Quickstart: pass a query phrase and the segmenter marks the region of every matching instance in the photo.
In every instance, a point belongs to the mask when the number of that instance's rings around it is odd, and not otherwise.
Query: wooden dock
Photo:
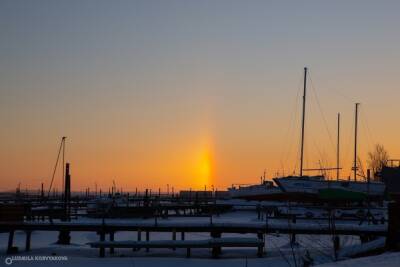
[[[210,233],[210,238],[221,238],[223,234],[229,233],[246,234],[255,234],[257,238],[264,243],[266,234],[279,233],[292,235],[294,241],[297,234],[325,235],[334,235],[375,236],[387,236],[387,225],[361,225],[345,223],[337,223],[333,226],[327,223],[306,222],[295,223],[288,220],[271,222],[266,221],[239,223],[241,222],[184,222],[146,221],[129,223],[109,222],[4,222],[0,222],[0,232],[8,232],[9,234],[7,253],[17,253],[19,248],[13,247],[14,231],[26,231],[26,245],[25,250],[30,250],[31,234],[34,231],[57,231],[60,233],[58,243],[63,244],[70,244],[70,232],[94,232],[98,234],[100,242],[104,242],[106,235],[109,235],[109,240],[113,242],[115,233],[120,231],[137,232],[137,241],[142,241],[142,233],[145,233],[146,242],[150,242],[150,232],[170,232],[172,236],[172,241],[176,241],[177,237],[177,233],[181,232],[181,240],[184,240],[185,233]],[[218,255],[222,247],[214,246],[213,251],[213,255]],[[104,256],[104,245],[100,250],[100,256]],[[114,247],[110,246],[110,252],[114,253]]]

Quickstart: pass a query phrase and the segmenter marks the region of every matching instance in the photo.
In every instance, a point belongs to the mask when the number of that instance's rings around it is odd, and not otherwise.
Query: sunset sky
[[[105,189],[115,180],[117,186],[129,190],[149,188],[166,190],[167,183],[177,189],[225,188],[234,183],[256,183],[266,168],[267,177],[298,172],[302,83],[304,66],[309,67],[306,131],[306,168],[318,168],[320,160],[325,167],[334,167],[336,151],[336,115],[341,112],[341,145],[342,177],[349,176],[353,150],[354,102],[360,102],[359,139],[360,155],[365,164],[366,155],[376,142],[383,144],[392,158],[400,158],[399,126],[400,96],[400,1],[156,1],[0,1],[0,180],[0,190],[14,190],[20,181],[22,188],[39,188],[42,181],[48,188],[61,136],[67,136],[66,156],[71,165],[72,189],[79,190],[96,185]],[[61,186],[61,172],[56,178],[56,188]]]

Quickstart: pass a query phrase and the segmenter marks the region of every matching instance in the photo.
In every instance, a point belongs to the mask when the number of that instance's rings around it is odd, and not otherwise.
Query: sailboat
[[[231,198],[260,201],[264,200],[268,200],[272,201],[277,200],[282,200],[283,194],[282,190],[271,181],[266,180],[266,173],[264,170],[264,174],[261,178],[260,184],[244,185],[231,185],[233,186],[227,189],[229,193]]]
[[[304,68],[304,84],[302,114],[301,143],[300,173],[299,176],[292,176],[276,178],[273,179],[275,183],[279,186],[282,191],[290,195],[294,195],[305,198],[313,198],[325,200],[337,200],[360,201],[373,198],[383,198],[385,190],[385,184],[381,182],[370,181],[368,176],[368,181],[357,181],[357,137],[358,103],[356,103],[355,122],[355,134],[354,157],[354,165],[353,169],[354,173],[354,180],[340,180],[338,175],[337,180],[327,180],[324,175],[318,176],[304,176],[303,171],[304,147],[305,123],[307,76],[307,68]],[[337,168],[329,168],[332,169],[340,169],[338,165]]]

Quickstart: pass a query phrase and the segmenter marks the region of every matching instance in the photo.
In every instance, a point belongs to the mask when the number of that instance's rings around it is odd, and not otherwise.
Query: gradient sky
[[[400,158],[399,132],[400,66],[399,1],[113,1],[11,1],[0,2],[0,140],[0,189],[14,189],[20,181],[23,187],[38,188],[43,180],[48,187],[61,136],[67,136],[67,159],[71,164],[73,189],[94,188],[95,183],[104,188],[110,187],[114,178],[118,187],[132,190],[136,187],[166,190],[166,184],[174,185],[176,189],[187,188],[198,189],[213,185],[220,190],[233,183],[255,183],[266,168],[268,177],[298,171],[300,107],[303,67],[308,66],[310,73],[306,128],[306,167],[334,166],[336,138],[336,113],[342,112],[342,149],[343,177],[349,176],[353,147],[352,133],[355,102],[361,102],[360,119],[360,155],[363,159],[375,143],[382,143],[393,158]],[[55,185],[60,187],[61,179],[59,173]]]

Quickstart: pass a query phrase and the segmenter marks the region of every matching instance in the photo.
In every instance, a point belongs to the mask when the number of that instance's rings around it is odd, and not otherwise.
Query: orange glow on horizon
[[[204,186],[209,186],[211,179],[212,166],[211,155],[210,149],[204,147],[200,154],[197,165],[198,165],[196,170],[197,176],[196,181],[196,185],[201,187]]]

